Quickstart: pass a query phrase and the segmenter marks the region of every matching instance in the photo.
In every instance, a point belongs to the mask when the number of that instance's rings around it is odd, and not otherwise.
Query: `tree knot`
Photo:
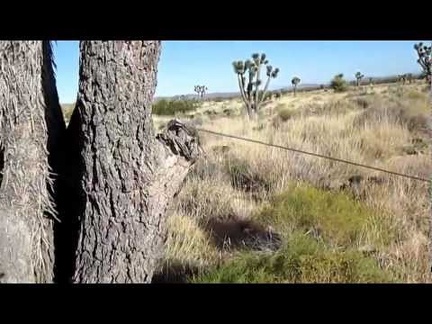
[[[169,121],[162,133],[158,134],[156,138],[170,148],[174,154],[178,154],[186,158],[186,160],[194,162],[197,160],[201,152],[201,148],[199,142],[199,138],[198,133],[196,129],[193,125],[189,123],[185,123],[177,119],[172,119],[174,120]]]

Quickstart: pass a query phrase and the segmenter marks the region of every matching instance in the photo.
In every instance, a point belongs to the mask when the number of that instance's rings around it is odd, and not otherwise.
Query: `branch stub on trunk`
[[[193,125],[189,123],[185,123],[177,119],[172,119],[167,125],[164,129],[163,132],[157,135],[157,139],[163,143],[170,148],[173,154],[183,156],[186,160],[190,162],[195,163],[199,156],[201,151],[198,133],[196,129]]]

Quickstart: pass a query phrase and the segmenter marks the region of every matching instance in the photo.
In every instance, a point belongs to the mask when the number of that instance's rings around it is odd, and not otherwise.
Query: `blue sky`
[[[155,96],[169,96],[193,93],[193,86],[197,84],[204,84],[209,88],[208,92],[233,92],[238,91],[237,80],[232,68],[232,60],[244,60],[250,57],[252,53],[266,53],[271,65],[281,69],[277,79],[272,80],[270,88],[279,88],[289,86],[293,76],[298,76],[303,84],[318,83],[327,83],[335,74],[342,73],[349,79],[354,78],[355,72],[360,71],[366,76],[382,76],[406,73],[415,73],[420,72],[420,68],[416,62],[416,55],[413,49],[415,41],[163,41],[161,58],[158,67],[158,83]],[[61,103],[70,103],[75,101],[78,84],[78,72],[79,58],[78,41],[58,41],[54,46],[55,59],[57,66],[57,85]]]

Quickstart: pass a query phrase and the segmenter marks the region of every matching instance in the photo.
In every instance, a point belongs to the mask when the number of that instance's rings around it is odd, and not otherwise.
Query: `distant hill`
[[[362,84],[369,84],[369,78],[372,78],[374,84],[389,83],[396,82],[398,79],[398,75],[391,75],[389,76],[381,76],[377,77],[373,76],[365,76],[362,81]],[[206,98],[210,99],[219,98],[232,98],[241,96],[239,92],[216,92],[206,94]],[[302,91],[309,91],[316,90],[320,88],[321,84],[313,83],[300,83],[297,88],[297,90]],[[289,85],[290,86],[273,89],[270,91],[276,91],[289,92],[293,91],[293,86]],[[166,97],[156,97],[155,100],[166,99],[170,99],[182,96],[181,94],[176,96]],[[195,98],[198,96],[195,94],[186,94],[185,97],[190,99]],[[355,80],[353,78],[344,76],[351,84],[355,84]],[[420,78],[421,74],[419,73],[411,73],[415,79]],[[326,87],[329,87],[329,82],[322,84]]]
[[[362,84],[369,84],[369,78],[372,77],[374,84],[397,82],[398,76],[396,75],[389,76],[377,77],[374,76],[364,76]],[[209,99],[222,98],[227,99],[241,96],[239,92],[215,92],[213,93],[208,93],[204,96]],[[297,88],[300,91],[309,91],[316,90],[320,88],[321,84],[311,83],[300,83]],[[155,97],[155,100],[168,99],[178,98],[183,96],[189,99],[197,98],[197,94],[184,94],[186,95],[166,96],[159,96]],[[293,91],[293,86],[289,85],[290,86],[273,89],[270,91],[276,91],[289,92]],[[420,78],[421,74],[419,73],[411,73],[415,79]],[[351,78],[344,77],[352,84],[356,82]],[[326,87],[329,87],[329,82],[322,84]],[[63,106],[66,104],[62,104]]]

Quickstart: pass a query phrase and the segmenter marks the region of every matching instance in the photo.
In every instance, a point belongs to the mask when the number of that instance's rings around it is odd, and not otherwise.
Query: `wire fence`
[[[355,166],[369,169],[410,179],[425,182],[431,183],[432,180],[412,175],[409,175],[393,171],[380,168],[359,163],[338,158],[323,155],[298,149],[283,146],[252,139],[229,134],[226,134],[205,129],[200,128],[196,128],[197,131],[212,134],[218,136],[240,140],[253,143],[285,150],[321,158],[337,162],[348,164]]]

